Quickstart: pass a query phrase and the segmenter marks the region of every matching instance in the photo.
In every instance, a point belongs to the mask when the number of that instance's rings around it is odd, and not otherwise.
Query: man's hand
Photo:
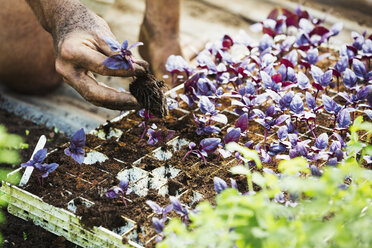
[[[115,54],[103,39],[103,37],[114,37],[109,28],[106,22],[84,6],[77,0],[28,0],[29,4],[45,29],[52,34],[56,52],[56,69],[58,73],[62,75],[64,80],[76,90],[88,101],[98,106],[120,110],[134,109],[139,107],[137,101],[131,94],[121,92],[102,83],[96,81],[96,80],[91,72],[109,76],[120,76],[124,77],[135,76],[142,74],[146,72],[147,62],[140,60],[136,60],[136,64],[133,64],[133,70],[112,70],[104,66],[103,62],[107,57]]]

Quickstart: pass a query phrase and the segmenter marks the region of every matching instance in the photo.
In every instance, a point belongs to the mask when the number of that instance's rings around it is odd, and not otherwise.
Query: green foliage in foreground
[[[263,189],[255,194],[241,195],[234,189],[227,189],[217,196],[215,207],[206,201],[198,204],[196,213],[190,215],[191,223],[187,226],[177,219],[172,219],[164,231],[166,239],[157,245],[157,247],[259,247],[343,247],[347,248],[356,247],[372,247],[372,237],[371,233],[372,221],[372,171],[364,169],[359,165],[360,157],[372,155],[372,146],[359,141],[357,133],[360,129],[369,132],[369,140],[372,130],[371,125],[358,117],[351,129],[351,138],[347,150],[349,157],[336,168],[332,167],[325,168],[322,177],[305,176],[308,171],[306,159],[299,158],[282,162],[279,166],[282,176],[265,173],[263,175],[256,172],[250,174],[244,173]],[[271,200],[278,193],[283,191],[289,193],[300,195],[299,203],[294,207],[284,205]],[[301,171],[301,177],[297,176],[297,171]],[[348,185],[345,187],[345,177]]]
[[[23,143],[22,139],[20,136],[13,134],[9,134],[4,126],[0,124],[0,163],[15,164],[20,163],[20,157],[17,150],[23,148],[27,147],[27,145]],[[17,184],[20,179],[19,173],[15,173],[12,177],[8,178],[7,176],[13,169],[0,168],[0,181],[7,181],[13,184]],[[6,206],[6,201],[2,198],[0,198],[0,206]],[[5,221],[4,215],[0,212],[0,223]],[[2,244],[3,240],[0,233],[0,244]]]

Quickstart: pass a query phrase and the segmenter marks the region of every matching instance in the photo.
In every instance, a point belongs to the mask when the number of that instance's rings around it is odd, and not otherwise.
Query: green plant
[[[347,158],[336,167],[324,167],[322,177],[311,176],[306,159],[298,158],[279,163],[280,176],[274,173],[244,172],[262,189],[254,194],[243,195],[233,188],[227,188],[216,196],[216,207],[205,201],[196,206],[196,211],[190,213],[190,225],[186,225],[177,219],[172,219],[164,230],[165,239],[157,245],[158,248],[169,247],[332,247],[372,247],[372,236],[370,230],[372,215],[372,171],[362,168],[360,164],[362,156],[372,156],[372,145],[359,141],[358,132],[362,130],[367,131],[368,140],[372,133],[371,123],[363,122],[362,117],[358,117],[350,128],[351,137],[346,148]],[[252,158],[252,154],[246,154],[242,148],[241,153]],[[282,193],[282,200],[277,199]],[[293,200],[293,196],[297,196],[297,200]]]
[[[15,164],[20,162],[20,158],[17,149],[26,147],[26,144],[24,144],[21,137],[17,135],[7,133],[6,128],[2,125],[0,125],[0,163]],[[13,184],[17,184],[20,179],[19,173],[14,173],[11,177],[7,177],[8,173],[10,173],[11,169],[0,168],[0,181],[7,181]],[[7,203],[5,199],[0,198],[0,206],[6,206]],[[4,222],[5,218],[3,214],[0,211],[0,223]],[[1,234],[0,235],[0,245],[3,242]]]

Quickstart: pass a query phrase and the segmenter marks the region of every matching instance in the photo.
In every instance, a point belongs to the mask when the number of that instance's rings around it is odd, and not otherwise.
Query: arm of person
[[[121,92],[104,84],[96,81],[91,71],[102,75],[127,77],[140,75],[146,72],[147,62],[140,60],[136,60],[136,64],[133,64],[133,69],[127,69],[113,70],[104,66],[103,62],[107,57],[115,54],[103,39],[103,37],[111,37],[115,39],[110,29],[105,21],[87,8],[77,0],[26,0],[32,9],[41,24],[53,37],[56,54],[56,60],[55,64],[57,72],[62,75],[63,79],[77,91],[88,101],[96,105],[112,109],[121,110],[135,109],[139,107],[137,101],[131,94]]]

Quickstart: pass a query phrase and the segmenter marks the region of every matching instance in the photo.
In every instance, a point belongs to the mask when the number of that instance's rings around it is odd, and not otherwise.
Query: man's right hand
[[[45,29],[52,34],[56,52],[56,71],[63,76],[64,81],[70,85],[76,90],[88,101],[98,106],[119,110],[126,110],[139,108],[137,101],[130,93],[121,92],[102,83],[96,81],[92,72],[108,76],[118,76],[127,77],[140,75],[146,72],[147,62],[140,60],[136,60],[136,64],[133,64],[133,70],[112,70],[104,66],[103,62],[107,57],[115,54],[102,37],[114,37],[106,22],[84,6],[77,0],[42,0],[36,1],[27,0],[34,12]]]

